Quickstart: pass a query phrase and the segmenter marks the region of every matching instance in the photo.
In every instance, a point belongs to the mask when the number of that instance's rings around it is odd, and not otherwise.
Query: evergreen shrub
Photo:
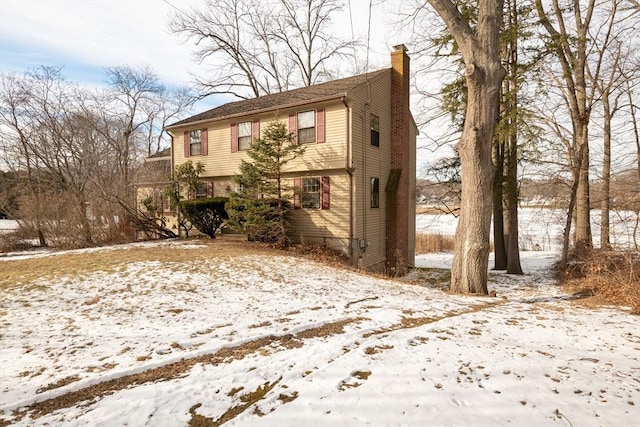
[[[192,200],[186,200],[180,201],[181,211],[188,220],[196,229],[214,239],[217,231],[228,218],[228,215],[225,206],[229,199],[225,197],[218,197],[214,198],[203,198]]]

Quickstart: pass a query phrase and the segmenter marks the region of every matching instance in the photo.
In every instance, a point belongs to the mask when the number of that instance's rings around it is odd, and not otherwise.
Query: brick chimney
[[[411,123],[409,105],[410,82],[409,77],[409,59],[406,46],[402,44],[394,46],[391,56],[392,75],[391,80],[391,147],[390,172],[385,190],[386,194],[386,270],[388,274],[393,275],[404,274],[407,269],[407,262],[409,258],[409,236],[410,170],[410,129]]]

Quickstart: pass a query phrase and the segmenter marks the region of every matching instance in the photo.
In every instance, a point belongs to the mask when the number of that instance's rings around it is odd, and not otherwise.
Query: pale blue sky
[[[189,71],[197,72],[197,65],[190,58],[191,47],[187,44],[180,44],[179,38],[168,31],[167,24],[170,5],[160,0],[38,0],[0,0],[0,71],[21,73],[27,69],[43,65],[64,65],[64,73],[72,80],[90,84],[101,84],[103,79],[102,68],[108,66],[149,64],[154,68],[165,84],[187,84],[190,80]],[[188,2],[180,0],[172,0],[183,5]]]
[[[205,68],[192,60],[193,42],[182,43],[181,38],[168,30],[168,17],[173,5],[182,10],[202,3],[197,0],[0,0],[0,72],[14,72],[20,74],[29,69],[41,65],[64,66],[64,74],[71,80],[91,85],[103,84],[103,67],[125,65],[150,65],[165,84],[182,85],[192,82],[191,73],[203,73]],[[377,21],[371,38],[377,38],[371,52],[371,63],[377,61],[387,65],[389,48],[380,38],[382,7],[377,5],[373,10]],[[366,35],[367,0],[351,0],[355,33]],[[336,26],[350,34],[348,9],[346,7]]]

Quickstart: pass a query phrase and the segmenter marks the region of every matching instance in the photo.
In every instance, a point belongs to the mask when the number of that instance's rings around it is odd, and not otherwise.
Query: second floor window
[[[379,147],[380,144],[379,139],[379,117],[375,115],[371,114],[370,118],[371,140],[371,145],[378,147]]]
[[[371,177],[371,193],[370,198],[371,196],[370,204],[371,208],[379,208],[379,178],[375,177]]]
[[[297,131],[298,143],[316,143],[316,130],[315,115],[315,111],[306,111],[308,112],[297,113]]]
[[[201,154],[201,130],[192,130],[189,134],[189,154],[192,156]]]
[[[252,124],[251,120],[246,122],[242,122],[237,124],[238,134],[238,150],[247,150],[250,148],[252,140]]]

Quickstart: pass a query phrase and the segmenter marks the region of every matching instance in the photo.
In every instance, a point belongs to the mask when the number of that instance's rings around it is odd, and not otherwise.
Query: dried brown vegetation
[[[433,253],[449,251],[453,251],[454,247],[454,237],[452,236],[437,233],[435,234],[428,234],[418,233],[416,236],[416,254]]]
[[[598,250],[593,250],[575,257],[565,268],[558,270],[558,277],[559,283],[580,298],[580,302],[592,305],[601,305],[605,304],[630,306],[633,314],[640,314],[640,252],[629,251],[625,252]]]

